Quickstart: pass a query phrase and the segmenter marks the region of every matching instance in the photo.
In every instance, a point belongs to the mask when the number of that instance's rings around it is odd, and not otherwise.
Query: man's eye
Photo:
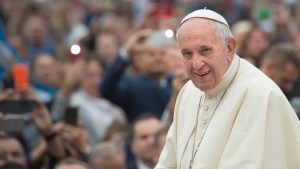
[[[184,58],[188,58],[192,56],[192,53],[190,52],[182,52],[182,54]]]
[[[207,54],[212,50],[209,48],[205,48],[200,51],[202,55],[203,54]]]

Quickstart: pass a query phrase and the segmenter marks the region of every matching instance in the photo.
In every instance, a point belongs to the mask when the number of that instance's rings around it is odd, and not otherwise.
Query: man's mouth
[[[203,77],[210,73],[210,70],[206,71],[205,71],[198,73],[194,73],[197,75],[201,77]]]

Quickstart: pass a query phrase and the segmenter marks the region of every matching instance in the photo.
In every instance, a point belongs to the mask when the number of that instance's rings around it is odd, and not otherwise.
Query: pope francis
[[[300,123],[295,113],[283,93],[275,83],[255,67],[235,54],[236,41],[232,35],[226,20],[216,12],[206,9],[200,9],[189,14],[181,21],[176,35],[183,58],[187,73],[191,80],[187,82],[178,95],[175,107],[174,118],[172,125],[168,133],[166,143],[155,169],[282,169],[300,169]]]

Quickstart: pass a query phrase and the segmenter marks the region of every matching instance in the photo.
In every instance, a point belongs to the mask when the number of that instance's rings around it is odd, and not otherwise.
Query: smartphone
[[[76,107],[67,107],[65,113],[64,120],[66,124],[75,125],[73,126],[77,125],[78,113],[78,108]]]
[[[4,90],[9,89],[13,89],[15,88],[14,79],[13,80],[12,76],[10,72],[6,74],[5,74],[2,80],[2,89]]]
[[[24,129],[25,125],[25,118],[22,116],[10,115],[7,115],[3,116],[0,120],[0,131],[11,132],[20,132]]]
[[[31,100],[4,100],[0,102],[0,112],[3,112],[4,114],[8,113],[15,114],[21,114],[28,113],[33,111],[33,104]]]

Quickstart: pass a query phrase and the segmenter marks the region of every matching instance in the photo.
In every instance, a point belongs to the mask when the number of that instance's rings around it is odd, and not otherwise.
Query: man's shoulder
[[[282,95],[283,94],[277,84],[261,71],[253,65],[245,60],[241,60],[241,66],[238,73],[237,77],[234,81],[232,85],[234,87],[242,88],[252,92],[258,92],[262,94],[271,93],[269,92],[276,93],[280,95]]]

